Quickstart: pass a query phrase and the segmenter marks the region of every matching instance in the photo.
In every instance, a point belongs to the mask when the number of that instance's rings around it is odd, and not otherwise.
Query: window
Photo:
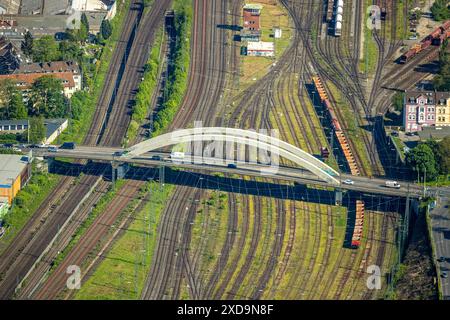
[[[424,107],[420,107],[419,112],[423,113],[425,110],[425,108]]]
[[[415,111],[415,106],[410,106],[409,108],[409,112],[415,112],[416,110]]]
[[[17,125],[17,130],[22,130],[23,128],[23,126],[21,125]]]

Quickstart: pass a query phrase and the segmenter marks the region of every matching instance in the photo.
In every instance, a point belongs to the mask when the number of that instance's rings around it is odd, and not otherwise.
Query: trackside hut
[[[6,155],[0,154],[0,198],[4,198],[7,202],[10,205],[17,194],[25,185],[28,181],[31,176],[31,164],[29,160],[29,157],[20,155]]]

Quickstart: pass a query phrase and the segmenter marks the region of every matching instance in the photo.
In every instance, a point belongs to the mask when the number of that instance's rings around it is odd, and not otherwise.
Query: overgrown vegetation
[[[443,44],[440,52],[439,59],[439,74],[435,77],[434,81],[434,85],[436,89],[436,90],[443,91],[450,91],[450,55],[447,50],[448,44],[448,40],[446,40]]]
[[[29,182],[18,194],[14,201],[12,208],[6,216],[4,221],[7,231],[0,241],[0,254],[1,254],[27,222],[28,220],[38,208],[43,200],[45,199],[49,192],[55,188],[59,180],[58,176],[42,172],[33,167],[33,174]]]
[[[190,60],[190,39],[192,20],[192,7],[190,1],[186,0],[180,0],[175,2],[174,6],[175,12],[175,29],[176,37],[172,61],[173,61],[173,68],[170,73],[168,79],[165,89],[165,96],[167,99],[163,102],[159,111],[154,120],[154,129],[152,135],[156,136],[162,133],[172,121],[179,108],[186,90]]]
[[[435,20],[437,21],[441,21],[445,20],[450,19],[450,9],[449,2],[446,0],[435,0],[434,3],[430,9],[432,13]]]
[[[147,194],[151,195],[147,203],[141,211],[134,213],[134,220],[125,231],[123,236],[115,243],[108,255],[108,259],[103,260],[93,274],[76,294],[74,299],[139,299],[144,285],[155,250],[157,235],[157,230],[161,213],[163,212],[166,202],[174,187],[166,185],[161,189],[159,183],[149,181],[141,192],[141,195]]]
[[[133,107],[131,121],[127,131],[126,142],[132,142],[136,139],[140,126],[142,126],[146,120],[152,98],[157,85],[158,71],[159,73],[161,59],[160,54],[164,35],[162,27],[155,37],[155,41],[152,48],[148,61],[144,67],[145,71],[143,80],[139,86],[138,93],[136,94],[135,103]]]
[[[419,180],[423,181],[424,179],[429,182],[434,181],[441,175],[447,180],[447,178],[450,173],[450,137],[446,137],[442,141],[438,142],[431,140],[421,143],[416,147],[406,154],[406,161],[412,170],[417,173]]]

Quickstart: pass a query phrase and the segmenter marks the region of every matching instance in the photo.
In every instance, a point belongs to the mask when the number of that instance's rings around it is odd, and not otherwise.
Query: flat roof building
[[[47,144],[51,144],[68,126],[68,119],[45,119],[44,124],[46,128],[46,137],[43,142]],[[0,134],[5,133],[18,133],[23,132],[28,129],[28,120],[0,120]]]
[[[263,56],[270,57],[274,56],[274,43],[272,42],[266,42],[261,41],[257,42],[249,42],[247,46],[247,56]]]
[[[17,155],[8,155],[0,154],[0,198],[5,198],[10,205],[17,194],[26,184],[31,176],[31,164],[27,156]]]

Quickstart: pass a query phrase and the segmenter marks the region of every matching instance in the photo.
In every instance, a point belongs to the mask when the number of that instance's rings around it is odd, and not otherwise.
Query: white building
[[[84,12],[106,12],[105,19],[110,20],[116,15],[117,6],[115,0],[72,0],[72,9],[77,11]]]
[[[274,43],[272,42],[266,42],[260,41],[258,42],[249,42],[247,46],[247,56],[258,56],[273,57],[275,53],[274,50]]]

